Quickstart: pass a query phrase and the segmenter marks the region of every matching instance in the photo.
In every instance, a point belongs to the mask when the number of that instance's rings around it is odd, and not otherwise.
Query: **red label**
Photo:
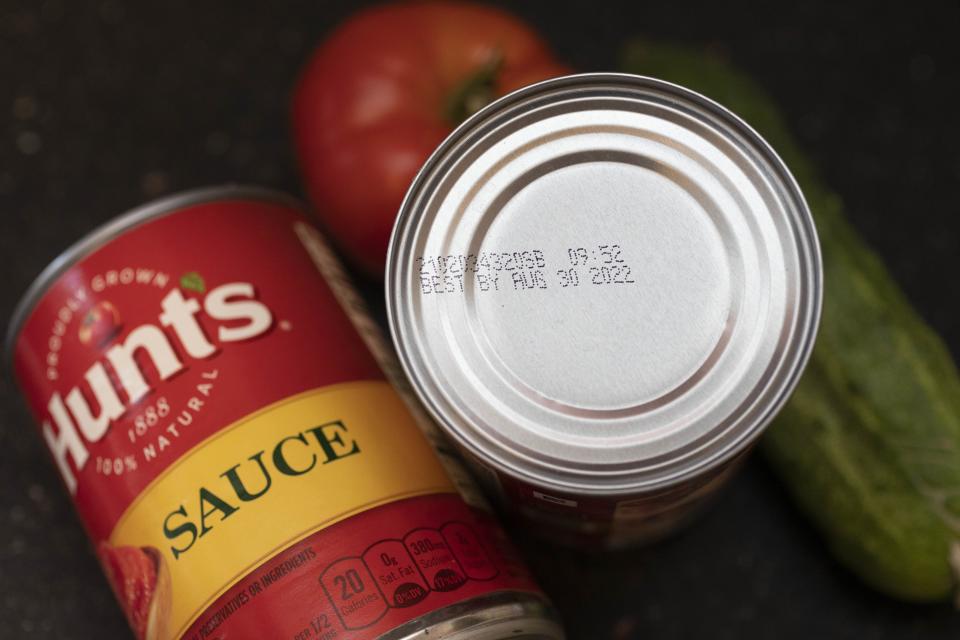
[[[16,376],[64,474],[68,485],[75,485],[74,498],[84,523],[93,539],[106,538],[125,509],[152,479],[211,433],[275,401],[306,390],[351,380],[382,379],[383,375],[297,239],[292,226],[304,218],[288,207],[265,202],[231,201],[197,205],[138,226],[79,261],[53,283],[24,324],[13,353]],[[163,373],[142,348],[134,354],[140,377],[149,391],[131,404],[128,390],[115,390],[124,412],[103,430],[88,426],[95,439],[83,436],[80,412],[100,413],[88,380],[105,374],[115,384],[119,375],[106,357],[114,347],[128,343],[133,331],[167,340],[157,351],[177,358]],[[204,305],[220,287],[240,284],[252,287],[252,296],[237,295],[234,300],[263,306],[269,312],[270,325],[253,337],[226,342],[219,339],[221,330],[237,329],[249,322],[242,317],[219,320],[205,313]],[[181,341],[176,321],[164,323],[162,302],[170,295],[197,304],[192,316],[214,351],[204,357],[192,357]],[[169,408],[166,416],[156,418],[161,398]],[[63,424],[75,437],[65,438]]]
[[[424,613],[469,597],[504,589],[536,590],[523,569],[514,562],[498,528],[463,504],[405,409],[382,389],[384,376],[297,234],[306,224],[300,212],[275,202],[239,199],[192,204],[129,229],[77,261],[51,283],[23,325],[14,352],[14,369],[31,409],[137,635],[150,638],[227,637],[231,628],[244,637],[371,638]],[[391,455],[415,461],[415,473],[398,473]],[[364,398],[374,399],[387,415],[377,416]]]

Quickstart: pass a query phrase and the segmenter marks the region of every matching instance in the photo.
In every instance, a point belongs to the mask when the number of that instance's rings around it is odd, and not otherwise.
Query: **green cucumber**
[[[945,344],[913,309],[884,266],[844,218],[841,200],[823,185],[812,164],[803,156],[772,100],[745,75],[708,54],[675,46],[638,40],[629,45],[624,56],[625,71],[661,78],[696,90],[732,110],[764,136],[790,168],[802,188],[817,224],[824,260],[825,296],[820,335],[809,365],[795,393],[762,440],[762,450],[799,505],[820,530],[837,558],[873,587],[892,596],[911,601],[943,601],[956,592],[960,570],[960,376]]]

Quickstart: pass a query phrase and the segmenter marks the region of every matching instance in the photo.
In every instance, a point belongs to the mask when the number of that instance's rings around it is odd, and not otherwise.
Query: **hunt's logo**
[[[250,339],[265,333],[273,323],[271,311],[257,299],[254,286],[248,283],[237,282],[221,285],[207,292],[202,300],[184,297],[181,288],[173,288],[162,299],[157,321],[136,326],[123,339],[106,348],[119,331],[120,315],[110,303],[94,305],[81,322],[78,336],[82,344],[104,348],[103,357],[87,370],[82,381],[65,393],[54,392],[47,405],[49,418],[42,423],[43,434],[71,494],[77,491],[76,473],[83,469],[89,458],[88,443],[96,443],[105,437],[113,423],[153,389],[144,371],[154,370],[160,381],[168,380],[187,368],[186,359],[208,359],[215,355],[222,344]],[[200,313],[220,323],[208,336],[198,319]],[[183,282],[182,287],[200,292],[206,288],[194,281],[192,287]]]

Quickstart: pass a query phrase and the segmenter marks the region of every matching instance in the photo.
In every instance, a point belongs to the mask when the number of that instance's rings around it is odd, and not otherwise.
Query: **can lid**
[[[792,391],[812,349],[820,314],[822,278],[815,228],[801,192],[783,163],[757,133],[725,108],[687,89],[649,78],[618,74],[586,74],[543,82],[505,97],[468,119],[433,155],[410,188],[394,231],[387,272],[387,301],[392,333],[403,363],[422,399],[455,439],[485,463],[542,485],[586,493],[623,493],[675,483],[733,457],[760,433]]]

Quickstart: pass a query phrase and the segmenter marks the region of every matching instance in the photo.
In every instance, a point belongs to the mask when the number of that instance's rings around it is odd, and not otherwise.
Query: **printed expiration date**
[[[598,244],[567,248],[563,256],[549,255],[542,249],[528,248],[513,251],[495,252],[482,252],[475,254],[453,254],[442,256],[420,256],[415,259],[415,276],[418,280],[420,292],[425,295],[465,293],[469,289],[479,293],[506,291],[534,291],[554,288],[571,289],[583,286],[628,286],[636,283],[633,267],[628,263],[626,251],[618,244]]]

